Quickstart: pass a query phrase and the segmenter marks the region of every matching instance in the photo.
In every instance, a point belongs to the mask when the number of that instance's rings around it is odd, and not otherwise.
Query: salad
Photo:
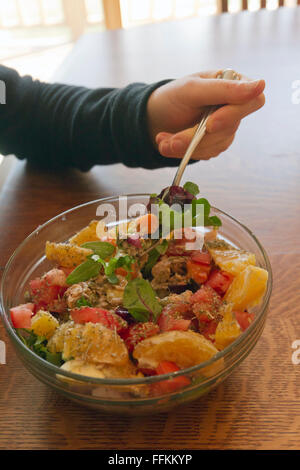
[[[151,195],[147,214],[125,222],[126,237],[121,237],[121,225],[105,226],[95,219],[65,243],[46,242],[45,255],[54,267],[40,277],[30,281],[23,304],[10,309],[12,324],[24,344],[43,359],[67,371],[93,378],[138,378],[161,375],[192,367],[210,359],[237,339],[251,324],[255,318],[254,307],[261,302],[267,287],[268,272],[256,265],[255,255],[230,244],[219,235],[220,219],[210,215],[210,205],[206,199],[197,197],[199,190],[195,184],[187,183],[183,188],[172,187],[158,195]],[[148,388],[132,388],[131,392],[137,394],[154,394],[170,393],[190,385],[192,380],[191,376],[180,375],[175,378],[149,384]],[[178,229],[173,225],[177,217],[184,218],[186,203],[191,207],[191,226]],[[201,247],[197,245],[199,230],[194,209],[201,204],[204,208]],[[203,377],[213,376],[222,366],[222,359],[200,370]],[[170,231],[163,231],[161,213],[169,213],[171,222]]]

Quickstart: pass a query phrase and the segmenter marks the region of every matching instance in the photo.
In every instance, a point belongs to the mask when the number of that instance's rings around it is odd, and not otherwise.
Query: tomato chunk
[[[125,277],[128,275],[128,271],[125,269],[121,267],[120,267],[116,269],[115,272],[118,275]]]
[[[219,323],[215,320],[212,320],[208,322],[207,323],[200,331],[202,335],[206,337],[206,339],[207,339],[213,342],[215,341],[215,334],[218,324]]]
[[[240,327],[242,331],[245,331],[253,321],[255,317],[255,316],[252,312],[252,314],[245,311],[246,312],[235,311],[234,314],[238,323],[239,323]]]
[[[100,308],[86,307],[82,307],[77,309],[73,309],[70,314],[75,323],[79,324],[92,323],[100,323],[106,327],[110,329],[115,329],[119,333],[127,328],[127,322],[119,316],[106,310]]]
[[[144,323],[138,323],[134,325],[129,327],[125,332],[121,334],[121,336],[125,342],[129,352],[132,352],[137,344],[141,341],[147,338],[155,335],[160,332],[158,325],[157,325],[152,322],[148,322]]]
[[[126,277],[127,277],[129,274],[131,279],[135,279],[138,275],[137,267],[136,264],[133,264],[131,267],[132,271],[128,272],[125,268],[121,267],[117,268],[115,271],[116,274],[121,276]]]
[[[157,321],[160,331],[169,331],[176,330],[187,331],[191,324],[191,319],[184,318],[184,315],[190,313],[191,309],[190,305],[183,303],[179,303],[174,304],[170,304],[165,307],[161,313]]]
[[[217,320],[219,310],[222,304],[222,300],[220,296],[209,286],[203,285],[196,293],[192,295],[191,300],[193,313],[197,318],[199,325],[199,332],[205,335],[208,339],[212,339],[211,336],[214,331],[215,323],[211,324],[210,323]]]
[[[60,266],[59,269],[60,270],[64,272],[67,278],[74,270],[75,268],[76,267],[72,268],[68,268]]]
[[[153,393],[158,394],[172,393],[185,387],[191,384],[190,378],[186,376],[181,376],[160,382],[155,383],[152,385],[152,389]],[[161,375],[179,371],[180,369],[175,363],[167,361],[162,361],[159,365],[156,370],[156,375]]]
[[[30,303],[22,305],[10,309],[10,313],[12,322],[14,328],[31,329],[31,319],[33,315],[34,308],[34,304],[33,303]]]
[[[177,235],[179,235],[179,238],[172,240],[169,244],[168,249],[166,254],[169,256],[188,256],[191,254],[191,250],[187,250],[186,243],[191,243],[196,239],[192,237],[192,233],[191,232],[190,239],[186,238],[184,233],[178,233],[183,231],[179,229],[179,232],[177,232]]]
[[[209,286],[203,285],[199,290],[192,295],[191,300],[190,300],[192,304],[201,303],[212,304],[214,301],[214,299],[219,299],[220,304],[221,303],[221,299],[219,295]]]
[[[156,374],[156,370],[154,369],[144,368],[140,368],[138,369],[143,375],[148,376],[155,376]]]
[[[188,276],[189,278],[194,280],[197,284],[202,284],[206,282],[208,278],[208,275],[211,269],[211,266],[206,264],[200,264],[191,260],[188,260],[186,264],[187,266],[187,270]]]
[[[227,272],[218,270],[214,270],[209,277],[208,282],[207,280],[206,285],[210,286],[212,288],[220,295],[224,295],[228,289],[233,279],[233,276]]]
[[[57,269],[53,269],[47,273],[41,278],[34,279],[29,283],[32,296],[35,306],[35,310],[37,311],[41,309],[47,310],[58,313],[61,313],[65,311],[67,307],[66,303],[63,298],[63,296],[68,287],[66,284],[66,274],[63,270]]]
[[[163,332],[175,330],[187,331],[189,329],[191,322],[191,320],[179,318],[177,319],[168,315],[161,314],[160,319],[159,317],[158,323],[160,330]]]
[[[199,264],[210,265],[211,263],[211,256],[209,253],[205,252],[197,251],[195,251],[191,253],[191,260],[195,263]]]

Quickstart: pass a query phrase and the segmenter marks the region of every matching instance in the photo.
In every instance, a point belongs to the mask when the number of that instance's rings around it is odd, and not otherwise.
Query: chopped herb
[[[46,361],[58,366],[61,366],[64,362],[62,359],[62,353],[52,353],[48,350],[47,345],[48,341],[45,337],[37,336],[33,331],[24,329],[17,329],[16,331],[19,337],[27,347],[37,354],[37,355],[46,360]]]
[[[86,298],[82,296],[81,298],[77,300],[76,305],[76,307],[80,308],[86,306],[91,307],[92,305]]]
[[[24,329],[16,329],[16,332],[19,337],[26,346],[31,349],[37,338],[37,336],[33,331]]]
[[[200,192],[200,190],[197,184],[190,182],[186,182],[184,186],[183,187],[184,190],[195,196],[197,196]]]
[[[104,269],[105,275],[106,275],[109,282],[113,284],[117,284],[119,281],[115,273],[116,269],[121,267],[125,269],[128,273],[131,273],[133,269],[132,267],[135,262],[135,259],[128,255],[124,255],[126,256],[122,256],[116,257],[111,259],[108,263],[104,264]]]

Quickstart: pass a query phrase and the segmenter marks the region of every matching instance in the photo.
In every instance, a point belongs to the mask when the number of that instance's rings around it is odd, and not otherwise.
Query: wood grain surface
[[[150,417],[124,418],[104,415],[69,402],[32,377],[21,365],[0,324],[0,338],[7,343],[7,365],[0,365],[0,449],[230,449],[300,449],[300,365],[292,365],[292,342],[300,337],[299,309],[300,301],[300,217],[300,137],[299,133],[300,105],[292,104],[293,82],[300,79],[300,9],[281,8],[280,11],[237,14],[141,27],[130,30],[88,35],[82,38],[57,75],[57,80],[89,86],[121,86],[133,81],[152,81],[207,69],[230,67],[256,78],[266,78],[267,103],[264,109],[243,123],[231,148],[219,158],[200,163],[187,170],[187,178],[199,183],[202,193],[216,206],[230,213],[248,226],[257,235],[269,254],[274,273],[274,286],[269,315],[264,332],[255,349],[226,382],[202,399],[172,412]],[[153,172],[139,169],[131,170],[121,165],[95,168],[86,174],[71,170],[58,174],[37,171],[18,161],[7,179],[0,195],[0,273],[15,248],[36,227],[58,213],[81,203],[107,195],[136,192],[154,192],[167,185],[173,176],[173,170],[167,168]]]

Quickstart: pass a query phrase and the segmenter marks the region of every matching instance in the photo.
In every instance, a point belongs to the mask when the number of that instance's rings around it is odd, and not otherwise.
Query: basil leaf
[[[193,195],[196,196],[200,193],[200,190],[198,186],[194,183],[190,182],[186,182],[184,186],[183,187],[184,190]]]
[[[208,218],[206,226],[211,226],[218,227],[222,226],[222,221],[218,218],[220,217],[214,216],[212,216]]]
[[[67,277],[66,281],[68,285],[77,284],[75,283],[83,282],[95,277],[100,273],[102,266],[102,264],[92,259],[87,259],[87,261],[75,268],[75,270]]]
[[[114,253],[115,249],[115,248],[111,243],[105,242],[88,242],[81,245],[82,248],[90,249],[90,250],[94,251],[97,255],[103,259],[105,259],[109,257]]]
[[[151,274],[152,269],[160,257],[161,255],[165,254],[168,248],[168,243],[165,239],[162,243],[149,252],[148,259],[148,260],[146,264],[143,269],[143,275],[148,278]]]
[[[76,305],[76,307],[80,308],[81,307],[87,306],[90,307],[92,306],[90,302],[84,297],[82,296],[81,298],[77,300]]]
[[[203,198],[201,198],[196,200],[192,201],[192,210],[193,222],[193,226],[197,226],[197,222],[196,205],[200,204],[204,206],[204,226],[212,226],[217,227],[222,226],[222,223],[220,219],[216,216],[211,216],[210,218],[210,214],[211,206],[207,199]]]
[[[196,207],[197,205],[201,205],[204,206],[204,219],[207,217],[209,217],[211,207],[210,204],[207,199],[203,198],[199,198],[201,199],[193,200],[192,203],[192,213],[193,217],[197,217],[197,213],[196,212],[197,208]]]
[[[137,320],[142,322],[151,321],[155,321],[161,312],[162,311],[162,307],[156,297],[156,294],[149,282],[143,279],[136,279],[129,282],[126,287],[124,291],[123,301],[123,305],[133,317]]]

